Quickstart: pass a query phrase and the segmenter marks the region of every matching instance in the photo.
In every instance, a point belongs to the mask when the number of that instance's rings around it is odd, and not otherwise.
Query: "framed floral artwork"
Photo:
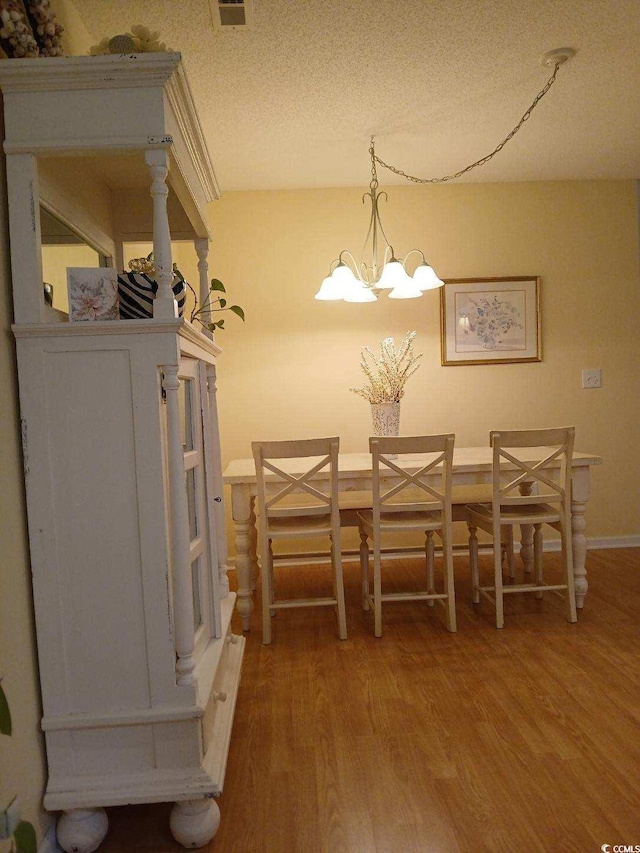
[[[491,364],[541,361],[540,304],[540,279],[534,276],[464,279],[446,280],[440,292],[441,346],[442,366],[483,364]]]
[[[67,267],[67,280],[69,303],[69,321],[91,321],[114,320],[119,319],[119,305],[117,272],[116,268],[99,268]]]

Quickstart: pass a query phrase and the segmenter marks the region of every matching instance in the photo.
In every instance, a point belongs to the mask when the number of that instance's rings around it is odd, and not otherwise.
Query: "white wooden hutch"
[[[178,53],[12,60],[0,64],[0,84],[4,98],[12,273],[29,532],[43,712],[49,774],[44,806],[64,812],[58,824],[58,840],[65,852],[88,853],[99,846],[108,828],[103,806],[173,800],[170,828],[184,847],[200,847],[214,835],[221,817],[213,798],[222,791],[244,645],[229,629],[236,596],[228,588],[215,380],[219,349],[209,336],[178,317],[171,287],[171,240],[193,240],[199,260],[200,294],[207,294],[207,203],[219,193]],[[107,265],[123,269],[123,242],[153,240],[158,286],[153,319],[71,323],[43,300],[39,204],[105,255]]]

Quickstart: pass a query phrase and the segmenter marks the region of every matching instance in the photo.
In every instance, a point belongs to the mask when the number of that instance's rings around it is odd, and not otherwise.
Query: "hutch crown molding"
[[[208,232],[206,204],[220,194],[178,53],[136,55],[10,60],[0,64],[0,84],[4,98],[12,273],[28,519],[45,738],[49,771],[44,806],[64,813],[58,824],[58,841],[66,852],[89,853],[99,846],[108,828],[104,806],[159,801],[175,801],[170,823],[175,838],[186,847],[202,847],[214,834],[221,817],[213,798],[222,790],[245,640],[230,631],[236,593],[229,593],[215,380],[219,348],[209,336],[178,317],[173,292],[171,239],[193,240],[198,259],[200,299],[208,293]],[[72,323],[44,302],[39,204],[97,248],[108,264],[124,268],[124,242],[152,239],[158,286],[151,319]]]

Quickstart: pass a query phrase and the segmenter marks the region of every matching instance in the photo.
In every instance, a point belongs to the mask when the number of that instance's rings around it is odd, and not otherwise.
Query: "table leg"
[[[249,545],[249,557],[251,565],[251,588],[254,593],[257,588],[257,582],[259,571],[257,556],[257,529],[255,509],[255,495],[250,502],[250,525],[249,536],[250,540]]]
[[[249,630],[250,624],[250,618],[253,608],[251,545],[252,513],[251,498],[248,486],[241,484],[232,484],[232,515],[235,527],[236,569],[238,582],[237,601],[237,610],[241,617],[243,630]]]
[[[576,605],[578,609],[583,608],[584,600],[588,590],[586,563],[587,541],[585,533],[586,527],[585,511],[589,495],[589,467],[585,466],[574,471],[572,482],[571,524],[572,534],[573,565],[576,599]]]
[[[533,543],[534,539],[533,525],[520,525],[521,535],[521,547],[520,554],[523,564],[525,573],[529,573],[533,570],[534,556],[534,547]],[[524,481],[519,486],[520,495],[526,496],[531,494],[533,483],[530,481]]]

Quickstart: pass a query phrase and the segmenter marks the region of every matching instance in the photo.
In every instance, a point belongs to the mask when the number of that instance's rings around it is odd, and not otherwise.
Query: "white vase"
[[[371,409],[374,435],[378,436],[399,436],[400,408],[400,402],[387,402],[385,403],[371,404]]]

